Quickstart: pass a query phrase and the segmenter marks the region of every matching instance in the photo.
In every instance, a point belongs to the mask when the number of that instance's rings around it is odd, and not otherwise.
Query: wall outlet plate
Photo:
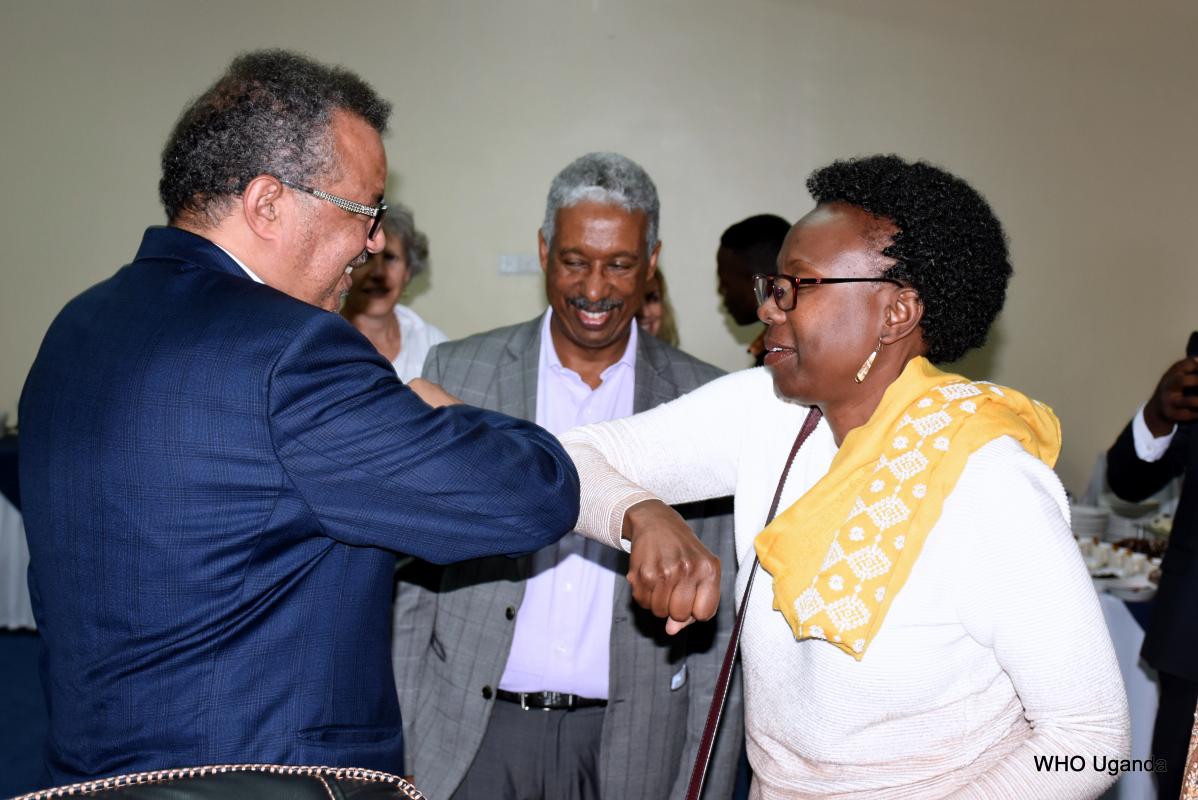
[[[504,253],[499,255],[499,275],[535,275],[541,273],[539,258],[536,254],[528,253]]]

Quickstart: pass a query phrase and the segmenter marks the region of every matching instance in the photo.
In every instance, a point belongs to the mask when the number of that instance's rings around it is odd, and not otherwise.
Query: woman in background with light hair
[[[383,223],[386,239],[385,249],[374,254],[352,273],[352,286],[341,312],[343,317],[368,338],[382,356],[392,363],[400,380],[407,382],[420,376],[425,358],[433,345],[446,341],[448,337],[438,328],[426,322],[410,308],[399,303],[410,280],[426,269],[429,250],[427,236],[416,229],[411,211],[397,203],[389,209]]]

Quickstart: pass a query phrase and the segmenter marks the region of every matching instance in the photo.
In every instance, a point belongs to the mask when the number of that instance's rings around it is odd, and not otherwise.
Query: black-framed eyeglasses
[[[889,278],[872,278],[852,277],[846,278],[824,277],[798,277],[785,274],[759,274],[753,274],[754,291],[758,304],[763,305],[771,296],[781,311],[792,311],[795,307],[799,287],[831,284],[869,282],[882,282],[902,286],[900,281]]]
[[[279,178],[279,182],[286,186],[304,192],[333,204],[346,211],[371,218],[372,222],[368,234],[368,239],[373,239],[378,232],[389,206],[385,201],[380,201],[377,206],[364,205],[314,188]]]

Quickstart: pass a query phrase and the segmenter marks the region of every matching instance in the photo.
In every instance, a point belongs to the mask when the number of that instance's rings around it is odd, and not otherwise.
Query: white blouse
[[[406,383],[416,377],[420,377],[425,360],[429,351],[434,345],[447,341],[448,337],[440,329],[425,321],[409,307],[398,303],[395,307],[395,313],[400,325],[401,337],[401,350],[392,363],[400,380]]]

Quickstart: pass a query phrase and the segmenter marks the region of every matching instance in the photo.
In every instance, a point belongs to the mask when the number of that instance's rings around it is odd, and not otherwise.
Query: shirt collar
[[[543,364],[559,372],[564,371],[575,372],[563,365],[553,344],[550,325],[553,311],[551,306],[546,311],[541,328],[542,356]],[[639,332],[635,319],[630,322],[630,335],[625,350],[618,360],[604,369],[600,378],[605,378],[611,371],[622,365],[631,369],[635,369],[636,356]]]
[[[263,280],[247,266],[236,256],[231,252],[222,246],[212,242],[227,255],[254,281],[260,284],[264,284]]]

